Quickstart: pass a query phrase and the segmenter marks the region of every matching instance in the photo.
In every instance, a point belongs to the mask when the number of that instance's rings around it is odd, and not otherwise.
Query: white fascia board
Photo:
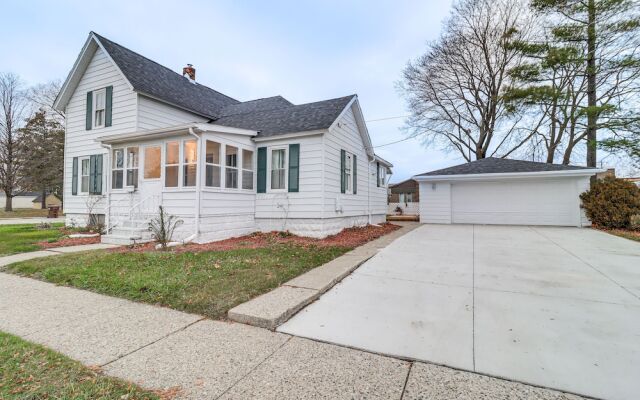
[[[199,130],[205,132],[214,132],[234,134],[249,136],[255,136],[259,133],[257,131],[239,128],[224,126],[213,123],[198,123],[193,126],[196,130]]]
[[[385,165],[390,168],[393,167],[393,164],[390,162],[377,155],[374,155],[374,159],[384,165]]]
[[[561,177],[577,177],[592,176],[606,170],[594,168],[592,169],[564,170],[560,171],[519,172],[505,173],[464,174],[456,175],[443,175],[413,176],[412,179],[421,182],[454,181],[488,181],[506,179],[546,178]]]
[[[62,86],[53,104],[53,108],[59,111],[63,112],[71,96],[68,92],[70,89],[71,82],[80,79],[76,77],[81,64],[89,64],[85,59],[90,48],[90,44],[94,42],[93,35],[89,35],[84,44],[74,64]],[[97,50],[97,42],[95,45]]]
[[[94,141],[106,144],[111,144],[120,143],[137,140],[144,140],[164,137],[183,133],[187,135],[189,128],[195,128],[198,124],[193,123],[191,124],[186,124],[150,130],[133,132],[129,133],[112,135],[108,135],[97,137]]]
[[[281,139],[285,139],[310,136],[319,135],[325,134],[327,130],[321,129],[323,130],[316,130],[301,132],[290,133],[278,135],[261,137],[255,137],[252,139],[256,142],[262,142],[273,141]]]

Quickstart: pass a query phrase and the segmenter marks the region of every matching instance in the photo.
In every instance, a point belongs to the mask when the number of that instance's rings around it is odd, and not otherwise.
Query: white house
[[[527,225],[585,226],[590,224],[581,206],[579,195],[589,189],[590,177],[602,171],[601,169],[496,158],[486,158],[479,160],[418,175],[413,177],[419,184],[420,221],[424,223],[440,223]]]
[[[195,82],[195,68],[188,64],[181,75],[99,35],[91,32],[54,104],[55,108],[66,112],[64,209],[68,223],[85,224],[89,213],[103,217],[107,228],[103,241],[121,243],[148,239],[147,224],[160,205],[184,221],[176,233],[176,239],[204,242],[260,231],[283,230],[314,237],[324,237],[348,227],[385,221],[387,181],[392,165],[374,154],[369,136],[356,95],[299,105],[295,105],[280,96],[241,102]]]

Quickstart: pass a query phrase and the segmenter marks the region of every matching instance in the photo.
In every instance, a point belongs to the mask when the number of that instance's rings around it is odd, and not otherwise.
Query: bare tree
[[[16,191],[21,189],[22,174],[20,158],[19,138],[20,134],[19,130],[26,117],[28,102],[25,96],[22,83],[17,75],[9,73],[2,73],[0,76],[0,189],[4,191],[6,198],[5,211],[12,211],[12,199],[17,194]]]
[[[462,0],[455,5],[451,16],[444,26],[444,32],[438,40],[430,44],[425,54],[407,66],[400,87],[407,100],[411,114],[406,124],[414,136],[422,136],[427,144],[437,144],[449,150],[458,151],[467,161],[493,156],[506,157],[524,145],[534,134],[520,129],[518,122],[522,116],[516,115],[504,105],[503,91],[510,83],[509,70],[519,65],[523,59],[521,51],[508,44],[513,41],[524,41],[529,34],[531,23],[527,5],[520,1],[500,0]]]
[[[27,90],[26,96],[36,110],[44,110],[49,118],[54,117],[58,123],[63,123],[65,116],[64,112],[54,109],[53,104],[57,96],[61,89],[62,84],[60,80],[54,80],[49,82],[35,85]]]

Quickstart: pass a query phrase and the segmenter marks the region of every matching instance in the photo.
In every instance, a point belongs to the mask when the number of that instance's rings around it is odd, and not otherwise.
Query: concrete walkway
[[[0,330],[20,336],[30,341],[42,344],[88,365],[100,366],[106,374],[129,380],[151,389],[180,388],[180,398],[197,399],[432,399],[436,400],[489,398],[512,399],[577,399],[562,393],[423,363],[414,363],[339,346],[314,341],[237,323],[207,320],[199,316],[110,297],[76,289],[57,286],[31,279],[0,273]]]
[[[72,246],[52,248],[44,250],[22,253],[0,257],[0,267],[14,263],[27,260],[69,253],[73,253],[93,250],[97,250],[113,248],[119,246],[99,243],[97,244],[92,244]]]
[[[30,217],[28,218],[0,218],[0,225],[9,225],[28,224],[51,223],[65,223],[65,217],[56,218],[36,217]]]

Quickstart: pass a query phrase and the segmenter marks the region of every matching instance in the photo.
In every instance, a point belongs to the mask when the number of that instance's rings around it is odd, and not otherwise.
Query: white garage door
[[[453,223],[486,224],[552,225],[575,226],[579,224],[580,214],[576,184],[573,179],[559,179],[557,180],[533,180],[486,182],[467,182],[453,183],[451,188],[452,218]]]

